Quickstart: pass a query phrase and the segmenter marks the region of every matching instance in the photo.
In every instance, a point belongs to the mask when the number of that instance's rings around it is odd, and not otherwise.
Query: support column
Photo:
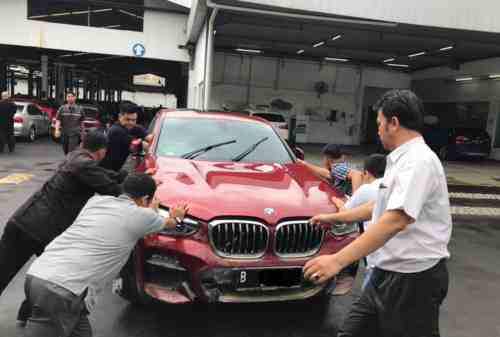
[[[33,97],[34,85],[33,71],[32,67],[29,67],[28,72],[28,96]]]
[[[1,60],[0,58],[0,93],[6,91],[7,89],[7,65],[4,60]]]
[[[42,55],[41,58],[41,95],[42,99],[47,99],[49,94],[49,90],[48,88],[49,82],[48,61],[48,56],[46,55]]]
[[[10,95],[12,98],[15,94],[15,82],[16,84],[15,77],[15,73],[14,71],[10,71]]]
[[[203,108],[206,110],[210,109],[211,100],[212,78],[213,65],[214,45],[214,31],[215,19],[218,12],[218,8],[214,8],[210,17],[208,24],[207,33],[206,48],[205,81],[204,80],[205,86],[204,85],[205,91]]]

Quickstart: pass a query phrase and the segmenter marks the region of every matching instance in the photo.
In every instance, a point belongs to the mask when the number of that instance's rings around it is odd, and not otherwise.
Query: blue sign
[[[141,43],[136,43],[132,48],[134,55],[138,57],[143,57],[145,54],[146,50],[144,46],[145,45],[139,44]]]

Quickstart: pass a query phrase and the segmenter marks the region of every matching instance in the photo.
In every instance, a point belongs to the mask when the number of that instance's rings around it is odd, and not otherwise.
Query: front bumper
[[[253,260],[240,260],[221,258],[214,253],[208,243],[189,239],[177,240],[164,236],[156,235],[146,240],[140,249],[141,253],[137,254],[136,269],[138,284],[146,295],[163,302],[172,303],[187,303],[197,301],[212,303],[252,303],[303,300],[318,295],[325,290],[326,285],[317,286],[303,279],[302,274],[302,268],[310,258],[281,258],[268,252],[261,258]],[[322,249],[315,256],[334,253],[355,239],[357,234],[337,240],[325,240]]]

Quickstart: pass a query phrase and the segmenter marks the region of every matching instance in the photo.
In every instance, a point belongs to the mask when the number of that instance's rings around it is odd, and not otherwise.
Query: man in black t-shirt
[[[143,141],[148,137],[145,129],[137,125],[137,119],[141,109],[136,105],[132,103],[122,103],[120,106],[120,112],[118,120],[108,131],[108,150],[104,159],[102,160],[100,165],[105,168],[116,171],[120,171],[125,163],[130,153],[130,145],[133,139],[142,139]]]

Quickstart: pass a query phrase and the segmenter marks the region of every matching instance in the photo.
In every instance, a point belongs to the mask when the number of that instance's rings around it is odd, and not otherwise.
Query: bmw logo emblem
[[[265,214],[268,215],[273,215],[275,212],[276,211],[272,208],[265,208],[264,211]]]

